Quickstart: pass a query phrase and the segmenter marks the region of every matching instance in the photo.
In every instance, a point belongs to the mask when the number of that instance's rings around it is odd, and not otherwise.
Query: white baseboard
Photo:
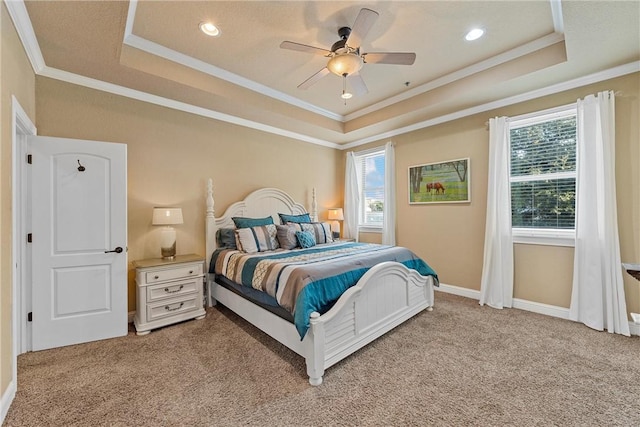
[[[556,306],[514,298],[513,301],[513,308],[519,309],[562,319],[569,320],[569,309],[567,308]],[[480,299],[480,291],[441,283],[440,286],[435,288],[438,292],[439,291],[478,300]],[[630,334],[640,336],[640,324],[629,321]]]
[[[2,425],[10,407],[14,399],[16,392],[16,385],[15,381],[11,381],[2,396],[0,406],[0,425]]]

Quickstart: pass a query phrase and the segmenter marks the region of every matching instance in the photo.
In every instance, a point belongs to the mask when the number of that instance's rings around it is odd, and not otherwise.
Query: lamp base
[[[161,254],[163,259],[174,259],[176,254],[176,246],[175,241],[172,246],[168,247],[162,247],[161,250]]]
[[[165,227],[161,233],[161,254],[163,259],[168,260],[174,259],[176,252],[176,234],[175,230],[171,227]]]

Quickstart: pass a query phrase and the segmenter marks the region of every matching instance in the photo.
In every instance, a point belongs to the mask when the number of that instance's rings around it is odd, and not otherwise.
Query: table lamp
[[[172,225],[183,224],[183,217],[181,208],[171,207],[154,207],[152,223],[154,225],[162,225],[164,226],[161,232],[161,253],[163,259],[174,259],[176,252],[176,232]]]
[[[340,225],[339,221],[344,220],[343,212],[343,208],[332,208],[328,210],[328,219],[333,220],[331,223],[331,227],[332,235],[334,239],[340,239]]]

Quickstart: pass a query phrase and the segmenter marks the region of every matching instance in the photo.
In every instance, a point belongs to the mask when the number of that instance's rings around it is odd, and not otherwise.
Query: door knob
[[[110,253],[114,252],[117,253],[121,253],[123,252],[123,248],[121,247],[117,247],[113,250],[109,251],[105,251],[105,253]]]

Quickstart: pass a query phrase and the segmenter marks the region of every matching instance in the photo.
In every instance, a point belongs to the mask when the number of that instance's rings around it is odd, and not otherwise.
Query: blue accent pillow
[[[231,228],[221,228],[216,231],[216,239],[218,248],[237,249],[235,231],[235,229]]]
[[[287,224],[287,222],[298,223],[309,223],[311,222],[310,215],[309,213],[294,215],[289,214],[279,213],[280,221],[281,219],[281,224]]]
[[[261,218],[235,217],[231,217],[237,229],[248,228],[267,225],[274,224],[272,216],[267,216],[269,217]]]
[[[305,231],[297,231],[296,233],[296,237],[301,248],[308,248],[312,247],[316,245],[316,241],[314,236],[311,232]]]

